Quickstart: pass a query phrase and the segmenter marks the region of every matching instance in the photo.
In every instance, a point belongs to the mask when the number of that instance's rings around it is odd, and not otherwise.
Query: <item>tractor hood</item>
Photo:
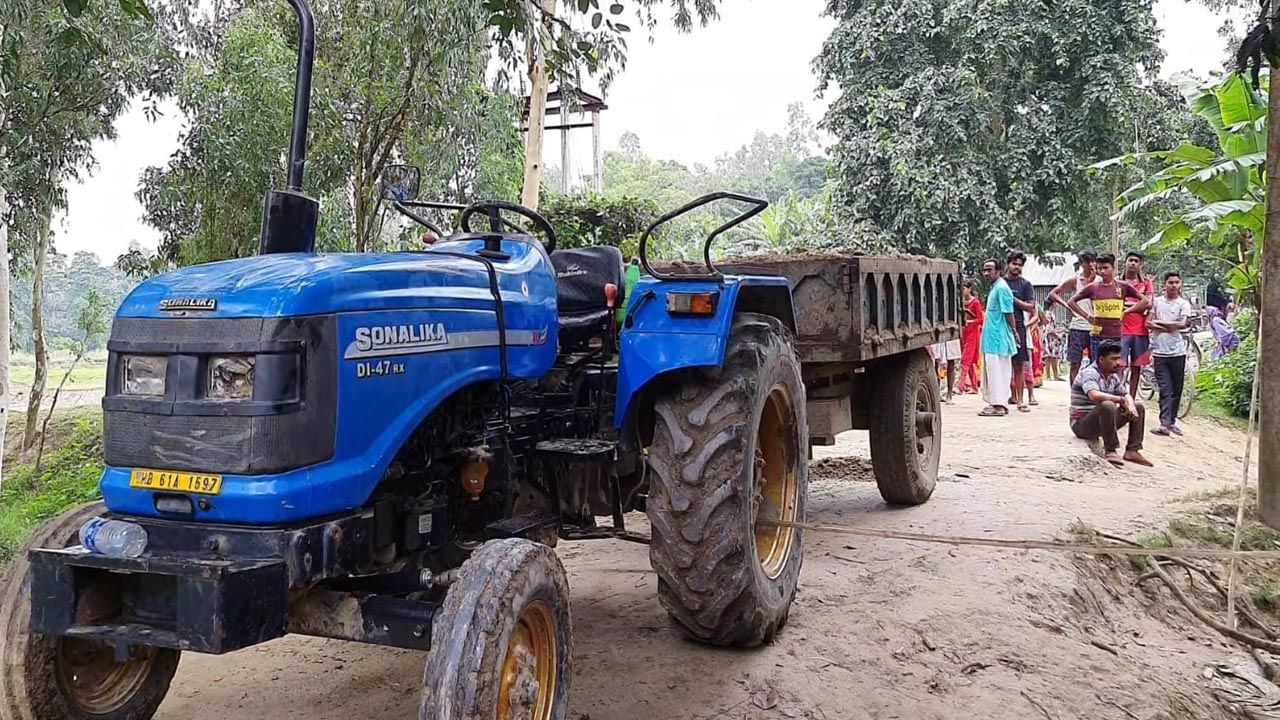
[[[479,243],[445,243],[428,252],[368,254],[326,254],[304,253],[262,255],[183,268],[144,281],[129,295],[119,309],[118,317],[291,317],[339,312],[438,307],[492,309],[493,297],[487,265],[474,257]],[[550,270],[535,271],[549,264],[542,249],[520,242],[504,242],[503,247],[511,259],[493,262],[504,297],[513,292],[522,301],[529,302],[527,287],[553,281]]]

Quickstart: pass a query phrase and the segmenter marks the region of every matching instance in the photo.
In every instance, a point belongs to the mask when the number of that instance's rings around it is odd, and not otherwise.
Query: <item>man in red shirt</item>
[[[1122,322],[1121,360],[1128,368],[1130,395],[1135,397],[1139,386],[1142,368],[1151,363],[1149,349],[1150,344],[1146,318],[1154,291],[1154,282],[1143,274],[1143,256],[1136,252],[1129,252],[1126,257],[1126,268],[1122,280],[1132,286],[1142,297],[1141,301],[1130,297],[1125,297],[1125,309]]]
[[[1113,342],[1119,347],[1123,333],[1123,317],[1130,311],[1125,308],[1125,301],[1131,298],[1136,301],[1132,308],[1139,308],[1143,298],[1137,290],[1117,277],[1114,255],[1107,253],[1097,256],[1096,267],[1099,277],[1096,282],[1080,288],[1067,304],[1073,314],[1089,322],[1093,329],[1091,339],[1091,358],[1097,358],[1100,346],[1106,342]],[[1083,300],[1090,300],[1092,312],[1086,311],[1079,303]]]

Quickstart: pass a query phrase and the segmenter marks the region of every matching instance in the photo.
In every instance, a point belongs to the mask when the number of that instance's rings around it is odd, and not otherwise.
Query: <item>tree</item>
[[[839,21],[815,64],[824,88],[838,87],[841,94],[831,105],[823,124],[838,139],[833,151],[839,182],[836,203],[846,221],[871,226],[887,244],[904,250],[962,258],[993,253],[1015,245],[1034,252],[1094,246],[1106,232],[1109,193],[1081,169],[1098,158],[1113,156],[1133,147],[1136,115],[1146,96],[1139,67],[1151,76],[1159,60],[1158,33],[1148,0],[971,3],[967,0],[927,0],[910,4],[886,0],[831,0],[827,11]]]
[[[62,184],[87,169],[92,164],[91,145],[96,138],[113,136],[112,123],[135,93],[154,95],[166,91],[168,74],[163,70],[168,55],[154,23],[109,3],[66,16],[61,2],[41,0],[5,16],[3,30],[3,68],[4,109],[0,132],[0,184],[4,194],[6,238],[16,237],[19,257],[29,250],[33,268],[32,327],[36,366],[23,444],[26,449],[34,442],[36,421],[47,375],[43,314],[45,260],[50,246],[50,223],[53,212],[64,203]]]
[[[386,206],[378,191],[379,176],[390,162],[412,162],[423,169],[422,195],[462,200],[478,192],[510,191],[511,162],[497,157],[512,150],[515,103],[483,86],[485,56],[483,42],[484,20],[471,0],[425,3],[408,0],[356,4],[325,0],[314,4],[318,31],[307,191],[324,201],[319,243],[326,249],[363,251],[382,247],[392,240],[385,231]],[[177,99],[190,121],[179,148],[166,166],[145,171],[139,191],[147,222],[162,233],[158,257],[129,253],[122,265],[146,272],[173,265],[244,256],[255,251],[263,190],[279,184],[285,174],[282,153],[290,133],[290,98],[293,84],[292,19],[277,3],[263,0],[236,9],[226,21],[226,35],[202,47],[187,64]]]
[[[1161,224],[1140,248],[1165,252],[1183,250],[1192,252],[1202,267],[1206,265],[1225,274],[1230,285],[1250,305],[1256,305],[1262,257],[1257,239],[1263,236],[1265,222],[1267,98],[1254,91],[1245,76],[1234,74],[1216,83],[1187,82],[1183,88],[1187,103],[1215,134],[1213,148],[1186,141],[1171,149],[1125,155],[1095,164],[1092,169],[1108,171],[1157,163],[1155,167],[1117,197],[1118,220],[1129,221],[1153,210],[1164,210]]]
[[[1268,366],[1280,351],[1280,282],[1275,282],[1280,276],[1280,224],[1267,222],[1262,233],[1261,270],[1262,284],[1254,397],[1265,403],[1280,396],[1280,374]],[[1259,514],[1263,522],[1274,528],[1280,528],[1280,414],[1272,407],[1259,409],[1259,483],[1258,498]],[[1257,23],[1241,44],[1238,55],[1240,72],[1250,70],[1256,87],[1264,64],[1272,76],[1280,66],[1280,5],[1268,0],[1260,0]],[[1266,125],[1266,149],[1265,168],[1267,179],[1264,201],[1268,209],[1280,208],[1280,113],[1268,113]],[[1280,107],[1280,83],[1271,78],[1268,88],[1268,107]]]
[[[109,320],[111,309],[108,298],[96,290],[90,290],[85,297],[76,318],[76,327],[81,333],[78,339],[69,343],[69,348],[73,354],[73,359],[56,387],[50,405],[41,424],[40,439],[35,463],[36,471],[39,471],[50,419],[55,409],[62,390],[78,364],[85,356],[94,342],[106,334],[109,329]]]
[[[18,76],[30,42],[42,43],[48,38],[42,34],[50,15],[49,9],[44,3],[21,1],[0,3],[0,139],[8,134],[15,104],[9,96],[20,84]],[[6,427],[10,384],[11,312],[10,308],[11,272],[9,222],[3,220],[12,212],[8,171],[11,161],[9,142],[0,140],[0,428]],[[68,41],[87,39],[78,23],[88,4],[87,0],[63,0],[64,26],[57,36]],[[116,0],[121,13],[133,19],[150,18],[150,13],[143,0]],[[0,464],[2,464],[3,448],[0,444]],[[33,18],[39,21],[34,27],[31,23]]]
[[[512,77],[528,78],[530,92],[528,105],[522,204],[536,210],[542,181],[542,162],[543,134],[548,89],[553,80],[563,89],[578,87],[583,73],[598,79],[603,90],[607,90],[613,79],[625,66],[627,57],[626,35],[632,28],[623,20],[629,8],[620,0],[611,0],[606,11],[599,0],[568,0],[557,15],[557,0],[485,0],[484,7],[490,14],[492,41],[502,65],[501,78],[507,85]],[[704,26],[717,16],[717,0],[633,0],[632,11],[651,31],[657,24],[655,8],[665,5],[671,9],[673,25],[681,32],[692,29],[695,13],[698,21]],[[524,74],[517,73],[523,62]]]

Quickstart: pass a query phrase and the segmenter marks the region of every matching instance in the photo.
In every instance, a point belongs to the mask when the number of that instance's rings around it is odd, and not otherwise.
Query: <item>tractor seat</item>
[[[562,351],[584,349],[594,337],[607,337],[611,326],[609,317],[613,311],[608,307],[604,285],[611,283],[617,287],[616,307],[621,307],[624,299],[624,264],[622,252],[612,245],[558,250],[549,256],[556,273],[558,306],[560,317],[559,340]]]

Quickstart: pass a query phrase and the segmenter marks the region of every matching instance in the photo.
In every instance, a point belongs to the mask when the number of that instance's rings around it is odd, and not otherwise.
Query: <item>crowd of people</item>
[[[1166,272],[1159,281],[1143,272],[1143,255],[1133,251],[1124,258],[1122,272],[1114,255],[1079,252],[1077,272],[1054,288],[1041,304],[1032,285],[1023,275],[1027,255],[1015,250],[1002,260],[994,258],[984,261],[981,273],[989,286],[985,306],[979,295],[976,281],[963,282],[964,325],[959,347],[936,347],[935,357],[949,365],[947,401],[951,400],[955,358],[960,362],[958,393],[982,393],[986,406],[978,413],[984,417],[1005,417],[1012,409],[1027,414],[1038,404],[1033,390],[1045,380],[1061,380],[1061,362],[1065,360],[1072,394],[1068,422],[1074,434],[1097,448],[1117,468],[1128,463],[1152,466],[1142,453],[1147,410],[1137,397],[1143,368],[1152,365],[1160,395],[1159,425],[1150,431],[1159,437],[1184,434],[1176,419],[1184,383],[1188,344],[1185,333],[1192,323],[1193,305],[1182,295],[1182,278],[1177,271]],[[1227,345],[1229,325],[1211,310],[1208,314],[1216,337],[1221,327]],[[1070,321],[1059,324],[1051,311],[1055,305],[1066,309]],[[1127,441],[1122,452],[1118,432],[1127,428]]]

